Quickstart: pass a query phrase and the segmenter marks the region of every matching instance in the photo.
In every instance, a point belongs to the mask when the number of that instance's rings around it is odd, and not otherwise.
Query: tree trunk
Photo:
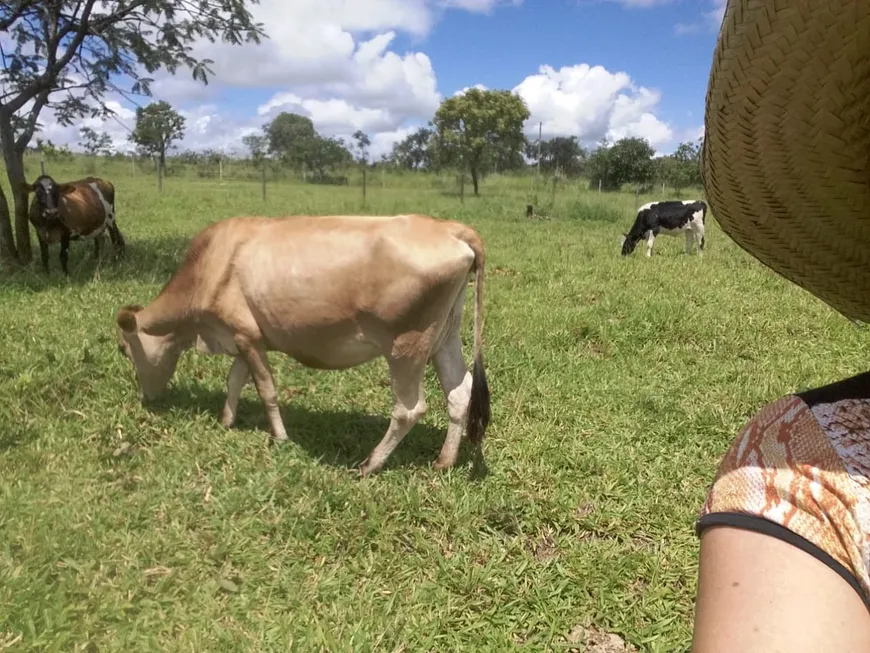
[[[160,170],[165,178],[166,175],[165,156],[165,150],[161,150],[159,153],[159,162]]]
[[[17,259],[17,250],[13,236],[11,220],[7,199],[3,191],[2,187],[0,187],[0,261],[7,263],[14,263]]]
[[[478,172],[476,167],[472,167],[470,172],[472,179],[474,193],[475,197],[479,195],[478,190]]]
[[[23,160],[23,151],[19,152],[15,146],[15,136],[9,116],[0,114],[0,144],[7,170],[7,176],[10,183],[12,195],[14,201],[15,229],[15,237],[16,241],[14,248],[17,253],[18,261],[23,264],[29,263],[32,259],[32,252],[28,217],[27,194],[21,190],[21,186],[25,179]],[[7,225],[0,216],[0,238],[3,238]]]

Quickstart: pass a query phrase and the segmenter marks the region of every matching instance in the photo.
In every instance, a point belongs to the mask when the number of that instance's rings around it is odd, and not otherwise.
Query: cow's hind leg
[[[435,470],[448,469],[455,464],[457,457],[463,430],[467,417],[471,394],[472,376],[468,370],[462,355],[460,334],[457,327],[449,336],[433,358],[433,363],[442,389],[446,399],[449,419],[449,423],[444,443],[439,456],[434,465]]]
[[[393,396],[393,407],[391,421],[383,438],[360,466],[360,475],[366,476],[379,470],[408,432],[425,413],[427,409],[424,393],[423,384],[426,360],[388,358]]]
[[[694,230],[690,228],[685,231],[685,252],[687,255],[691,254],[693,250],[693,246],[695,239],[695,234]]]
[[[108,231],[115,251],[115,258],[123,258],[125,253],[125,241],[114,220],[108,227]]]
[[[275,441],[280,442],[287,440],[287,434],[279,410],[276,391],[273,377],[266,353],[265,348],[243,341],[237,341],[240,353],[249,368],[259,395],[265,406],[272,436]],[[228,388],[228,401],[229,399],[229,386]]]
[[[249,365],[242,356],[236,356],[231,367],[227,377],[227,395],[221,418],[221,424],[227,428],[231,428],[236,419],[238,403],[242,390],[251,377]]]

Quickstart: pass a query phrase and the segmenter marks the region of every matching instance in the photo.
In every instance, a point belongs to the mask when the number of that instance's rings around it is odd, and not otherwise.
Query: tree
[[[30,262],[32,255],[27,209],[27,194],[21,186],[25,180],[23,155],[38,126],[39,115],[49,107],[60,124],[68,127],[83,117],[104,117],[112,113],[104,100],[107,93],[150,95],[151,74],[162,68],[174,75],[181,66],[190,69],[194,80],[207,84],[212,61],[191,56],[191,44],[198,39],[221,40],[236,45],[244,42],[259,43],[264,34],[262,25],[254,22],[244,0],[214,0],[183,3],[183,11],[176,0],[119,0],[111,3],[94,0],[55,0],[48,2],[18,0],[0,3],[0,31],[8,36],[0,55],[0,143],[14,200],[15,230],[14,240],[7,199],[0,188],[0,258]]]
[[[542,172],[549,174],[560,172],[568,177],[575,177],[582,174],[587,155],[575,136],[566,137],[561,136],[540,142],[540,165]],[[534,162],[538,162],[538,144],[534,142],[529,142],[526,148],[526,156]]]
[[[421,127],[400,142],[394,145],[390,157],[396,166],[409,170],[417,170],[431,167],[431,160],[429,146],[430,140],[434,132],[426,127]]]
[[[294,113],[283,112],[263,127],[268,143],[269,151],[281,158],[284,163],[297,170],[301,168],[310,156],[310,152],[315,149],[318,135],[310,118]]]
[[[510,159],[511,153],[522,152],[524,142],[523,125],[530,115],[528,107],[520,96],[506,90],[484,90],[473,88],[462,94],[444,100],[436,112],[434,121],[440,141],[439,154],[453,160],[459,155],[463,167],[468,169],[471,175],[475,195],[479,195],[479,179],[496,161]]]
[[[263,134],[248,134],[242,138],[242,142],[248,149],[250,153],[252,162],[257,169],[265,162],[268,147],[268,138]]]
[[[685,142],[679,144],[673,154],[666,158],[664,180],[675,188],[677,192],[687,187],[701,185],[701,166],[700,157],[702,141],[700,138],[696,143]]]
[[[646,139],[636,137],[622,138],[610,146],[605,139],[587,161],[587,173],[590,179],[590,185],[597,187],[600,180],[602,190],[618,190],[623,184],[630,183],[644,184],[652,180],[655,172],[655,165],[652,158],[655,152]]]
[[[167,150],[171,147],[173,142],[183,138],[185,130],[185,119],[166,102],[161,100],[150,104],[145,107],[138,107],[136,111],[136,122],[134,131],[129,135],[129,140],[137,144],[144,153],[150,155],[157,155],[160,168],[165,173],[165,158]]]
[[[366,165],[368,158],[368,152],[371,142],[368,136],[361,130],[357,130],[352,136],[356,144],[357,151],[359,152],[359,162]]]
[[[112,139],[109,134],[104,132],[98,133],[90,127],[82,127],[80,130],[80,135],[82,139],[80,143],[88,156],[100,156],[98,155],[110,156],[113,152],[114,148]]]

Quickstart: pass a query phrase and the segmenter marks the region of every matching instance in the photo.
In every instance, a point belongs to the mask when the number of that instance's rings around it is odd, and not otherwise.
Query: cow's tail
[[[475,258],[472,270],[475,274],[474,283],[474,354],[471,395],[466,426],[466,434],[470,442],[480,446],[491,417],[490,394],[486,377],[483,358],[483,341],[484,307],[483,303],[485,263],[485,249],[481,238],[474,230],[467,228],[460,238],[473,250]]]

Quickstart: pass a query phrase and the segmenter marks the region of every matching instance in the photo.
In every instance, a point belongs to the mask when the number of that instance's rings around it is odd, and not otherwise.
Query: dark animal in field
[[[697,244],[699,253],[703,252],[705,244],[705,223],[707,208],[706,202],[698,200],[688,200],[684,201],[673,201],[651,202],[639,207],[636,218],[629,232],[622,237],[622,256],[631,254],[640,240],[646,237],[647,243],[646,256],[651,256],[653,244],[658,235],[677,236],[681,233],[685,233],[687,255],[693,251],[693,244]]]
[[[116,224],[115,191],[113,184],[101,178],[91,177],[60,184],[48,175],[41,175],[31,184],[24,182],[21,188],[27,193],[34,193],[29,209],[29,221],[34,226],[39,242],[42,264],[48,274],[48,246],[60,242],[60,259],[63,272],[68,275],[68,252],[70,241],[94,239],[94,259],[99,258],[100,239],[108,232],[117,255],[124,255],[125,241]]]
[[[435,469],[447,469],[455,464],[464,426],[470,443],[481,444],[490,416],[490,397],[482,359],[484,244],[476,231],[465,224],[418,215],[385,217],[341,216],[298,216],[282,218],[240,217],[219,221],[196,234],[180,266],[155,299],[145,307],[130,304],[121,308],[116,316],[120,349],[133,362],[143,403],[159,396],[170,381],[181,353],[192,347],[206,353],[231,355],[234,359],[227,380],[227,394],[221,421],[227,429],[234,423],[241,389],[252,378],[266,409],[273,440],[287,440],[266,352],[281,351],[309,368],[344,370],[384,356],[389,367],[393,399],[392,418],[383,438],[360,467],[363,476],[377,471],[427,409],[423,386],[425,369],[431,361],[446,399],[449,425]],[[466,288],[473,272],[475,289],[473,372],[469,372],[462,355],[461,327]]]

